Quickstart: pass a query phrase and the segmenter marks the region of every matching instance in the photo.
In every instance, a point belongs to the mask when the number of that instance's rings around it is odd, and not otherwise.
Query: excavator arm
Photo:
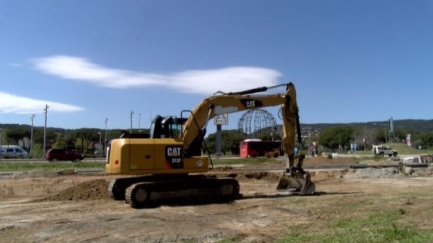
[[[205,99],[193,109],[189,118],[184,125],[182,137],[184,144],[185,151],[191,151],[190,146],[200,137],[205,135],[207,123],[213,118],[218,115],[228,113],[233,113],[248,110],[267,107],[280,106],[282,110],[283,130],[283,149],[287,155],[294,155],[295,133],[295,129],[298,111],[295,86],[291,83],[269,87],[265,87],[234,93],[224,93],[215,95]],[[266,94],[255,94],[253,93],[264,91],[275,87],[286,86],[286,93]]]
[[[295,156],[294,149],[296,136],[295,132],[298,131],[298,141],[301,142],[300,134],[298,108],[296,96],[296,90],[293,83],[288,83],[269,87],[263,87],[239,92],[229,93],[217,92],[217,94],[205,99],[192,110],[191,114],[184,125],[183,132],[180,136],[184,143],[185,157],[195,156],[199,155],[209,120],[220,114],[240,112],[241,111],[267,107],[280,106],[282,111],[283,133],[282,143],[285,154],[286,170],[281,178],[277,189],[295,188],[303,194],[313,194],[315,189],[314,183],[311,182],[309,173],[303,170],[302,165],[305,155]],[[271,89],[280,87],[285,85],[286,89],[284,93],[264,94],[255,94]],[[295,160],[297,163],[295,167]]]

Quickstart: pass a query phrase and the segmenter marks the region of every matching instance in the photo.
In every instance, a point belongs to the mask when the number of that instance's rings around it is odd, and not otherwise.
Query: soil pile
[[[52,195],[38,201],[74,201],[85,200],[106,199],[110,199],[110,195],[107,189],[109,182],[103,179],[99,179],[81,183]]]
[[[328,165],[332,164],[339,165],[343,165],[354,164],[356,163],[353,157],[336,157],[331,159],[326,157],[320,156],[317,157],[310,157],[304,160],[304,166],[309,165],[320,165],[324,164]]]
[[[207,177],[212,178],[223,178],[227,177],[234,178],[239,181],[247,181],[252,179],[259,180],[264,180],[273,182],[278,181],[279,181],[280,176],[274,173],[265,172],[263,171],[254,172],[250,172],[232,171],[234,172],[224,173],[219,173],[215,174],[215,173],[206,174]]]
[[[279,176],[273,173],[263,172],[250,172],[246,173],[243,173],[243,175],[245,178],[252,179],[262,180],[273,181],[277,181],[279,180]]]
[[[379,168],[381,169],[373,168],[367,168],[363,169],[359,169],[352,171],[355,173],[351,174],[348,174],[344,175],[344,178],[355,179],[377,178],[395,178],[404,177],[404,175],[399,172],[398,168]]]

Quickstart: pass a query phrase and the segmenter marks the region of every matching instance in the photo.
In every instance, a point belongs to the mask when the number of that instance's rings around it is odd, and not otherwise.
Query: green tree
[[[355,128],[351,126],[340,126],[336,127],[332,127],[324,130],[320,133],[319,142],[321,145],[333,150],[338,149],[340,145],[347,148],[354,138],[354,134]]]
[[[421,144],[424,149],[428,149],[433,147],[433,133],[425,133],[420,136]]]
[[[53,144],[53,148],[60,148],[58,149],[66,148],[67,142],[64,136],[62,135],[64,134],[58,133],[56,139],[55,138],[55,143]]]
[[[216,152],[216,133],[212,133],[214,134],[209,134],[207,138],[205,138],[203,147],[203,151],[206,153],[215,154]]]
[[[282,138],[282,136],[280,134],[276,133],[273,134],[269,133],[260,133],[258,137],[260,139],[264,141],[267,140],[271,141],[274,140],[281,140]]]
[[[8,144],[8,131],[6,129],[2,129],[0,140],[1,140],[1,144],[4,145]]]
[[[33,145],[33,148],[30,155],[33,158],[43,158],[42,153],[43,155],[43,152],[42,147],[40,143],[37,143]]]
[[[26,137],[30,138],[30,130],[26,127],[22,126],[18,126],[18,127],[8,129],[7,135],[8,139],[8,143],[11,144],[18,145],[18,141],[24,139],[22,138]]]
[[[243,133],[237,130],[225,130],[221,131],[221,138],[222,142],[221,147],[222,153],[225,154],[226,152],[230,152],[233,154],[239,154],[239,142],[245,139],[246,135]],[[213,133],[208,136],[205,140],[205,142],[208,148],[209,153],[214,154],[216,151],[216,133]]]
[[[237,130],[228,130],[222,132],[222,147],[225,152],[229,151],[234,155],[238,155],[239,153],[239,142],[243,140],[247,137],[244,133]]]

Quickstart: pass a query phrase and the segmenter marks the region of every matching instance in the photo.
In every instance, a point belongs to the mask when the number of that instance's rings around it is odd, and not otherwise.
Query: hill
[[[433,120],[409,119],[405,119],[403,120],[394,120],[394,129],[399,131],[399,129],[417,132],[433,132]],[[351,123],[327,123],[305,124],[301,124],[301,128],[308,127],[313,127],[316,129],[322,130],[330,127],[343,126],[351,125],[352,126],[363,127],[374,128],[372,129],[388,128],[389,130],[389,125],[388,121],[370,121],[372,122],[356,123],[357,122]]]
[[[367,127],[372,129],[376,129],[385,128],[389,129],[389,125],[388,121],[372,121],[370,122],[364,122],[342,123],[313,123],[309,124],[305,123],[301,123],[301,128],[303,131],[303,133],[318,133],[322,130],[326,129],[330,127],[342,126],[346,126]],[[433,120],[411,119],[406,119],[402,120],[394,120],[394,130],[404,130],[412,132],[420,132],[422,133],[433,132]],[[21,128],[30,129],[30,125],[22,124],[0,124],[0,128],[5,129],[19,129]],[[66,131],[79,130],[77,129],[71,129],[48,127],[47,129],[58,131]],[[281,124],[277,126],[277,131],[281,131],[282,126]],[[37,129],[44,128],[35,126],[34,128]],[[83,128],[86,129],[93,129],[98,130],[97,128]],[[111,130],[121,130],[119,129],[108,129]]]
[[[337,123],[317,123],[311,124],[301,123],[302,134],[306,134],[317,135],[321,131],[331,127],[345,126],[366,127],[370,129],[385,129],[389,130],[389,121],[373,121],[369,122]],[[409,119],[403,120],[394,120],[394,130],[402,130],[408,133],[426,133],[433,132],[433,120]],[[277,125],[277,131],[281,132],[282,125]]]

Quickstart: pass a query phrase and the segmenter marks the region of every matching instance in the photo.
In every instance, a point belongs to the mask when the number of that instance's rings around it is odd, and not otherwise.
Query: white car
[[[413,157],[407,157],[403,159],[403,164],[407,165],[412,164],[419,164],[420,162],[420,158],[417,156]]]
[[[433,159],[433,155],[425,154],[420,154],[422,155],[409,157],[403,159],[403,164],[416,164],[425,163],[429,164],[432,163]]]
[[[6,157],[22,158],[26,158],[29,156],[27,152],[22,148],[20,146],[14,145],[2,145],[1,148],[1,156],[3,157],[8,156]]]
[[[374,145],[372,150],[375,155],[383,156],[388,155],[390,157],[392,156],[397,157],[398,153],[398,151],[397,150],[393,150],[391,147],[387,146]]]

